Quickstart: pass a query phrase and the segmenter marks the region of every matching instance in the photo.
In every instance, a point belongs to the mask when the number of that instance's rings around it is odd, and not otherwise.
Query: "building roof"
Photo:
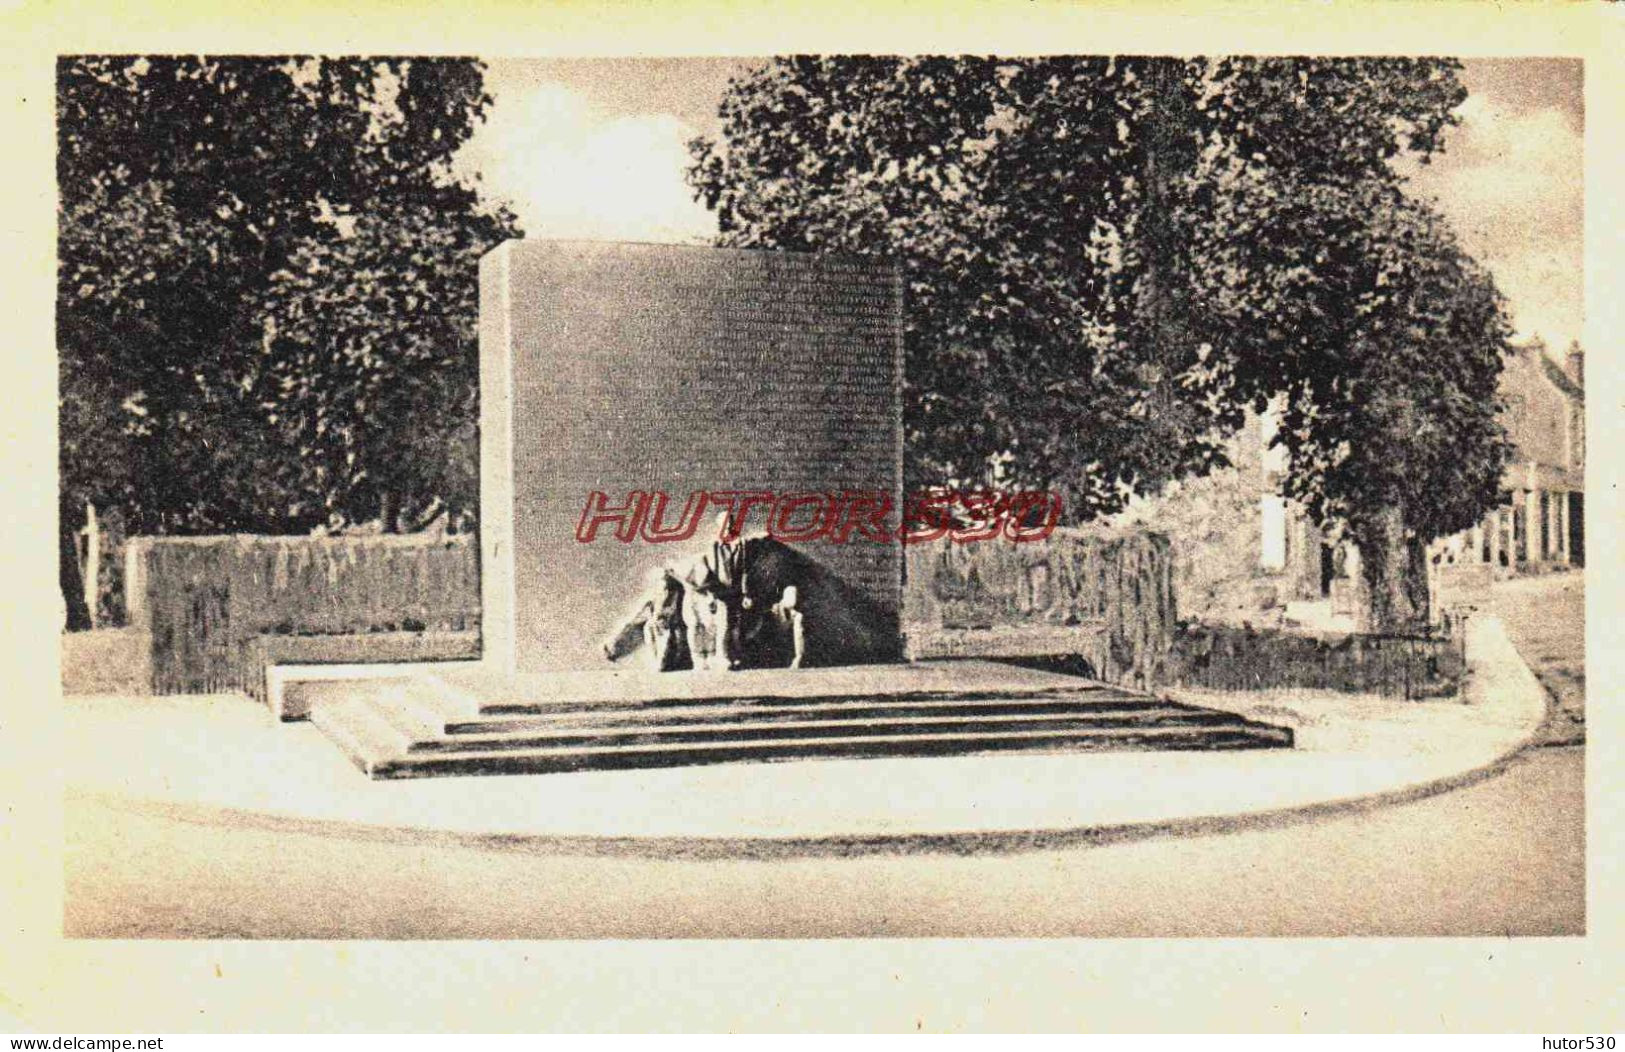
[[[1535,335],[1525,339],[1513,341],[1512,345],[1515,355],[1537,363],[1545,377],[1565,395],[1576,400],[1584,401],[1584,386],[1574,378],[1563,365],[1546,353],[1546,344],[1540,336]]]
[[[1584,401],[1584,388],[1561,366],[1544,353],[1539,353],[1539,360],[1548,379],[1556,386],[1566,394],[1576,399]]]

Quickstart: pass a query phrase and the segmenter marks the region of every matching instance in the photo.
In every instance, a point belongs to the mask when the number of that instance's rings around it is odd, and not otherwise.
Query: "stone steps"
[[[450,735],[467,735],[554,731],[575,728],[632,728],[681,727],[723,722],[733,725],[761,725],[799,722],[811,719],[868,721],[1089,715],[1100,716],[1170,715],[1184,711],[1202,711],[1153,699],[1124,699],[1094,703],[1060,700],[890,702],[877,700],[775,705],[717,703],[649,710],[634,707],[600,706],[599,711],[523,717],[485,716],[447,719],[443,731]]]
[[[753,741],[828,740],[851,737],[907,737],[952,734],[998,733],[1008,731],[1053,731],[1182,726],[1224,726],[1228,721],[1224,714],[1178,713],[1153,718],[1137,714],[1110,719],[1086,715],[1044,718],[1020,715],[989,718],[944,717],[891,720],[812,720],[762,725],[719,723],[633,731],[586,733],[561,730],[543,734],[533,731],[508,734],[462,734],[411,743],[409,752],[503,751],[532,748],[609,747],[693,743],[722,743],[744,739]]]
[[[1256,735],[1242,731],[1221,731],[1210,728],[1145,728],[1062,733],[1011,732],[902,738],[881,736],[787,742],[734,741],[703,746],[679,745],[405,755],[387,759],[364,769],[375,779],[486,774],[534,774],[697,765],[737,762],[975,755],[1012,751],[1100,751],[1130,749],[1165,750],[1218,750],[1262,747]]]
[[[654,696],[631,702],[592,700],[563,700],[543,702],[483,700],[477,705],[481,716],[558,716],[572,714],[597,715],[616,708],[644,711],[726,705],[767,709],[808,705],[823,706],[868,701],[880,704],[930,704],[935,703],[1016,702],[1026,700],[1116,700],[1147,702],[1154,700],[1097,684],[1085,683],[1075,687],[1015,687],[997,690],[933,690],[889,691],[880,695],[850,691],[807,694],[780,694],[748,691],[711,697],[687,695]]]
[[[417,679],[347,683],[345,695],[316,707],[311,720],[370,777],[382,779],[491,774],[533,774],[787,760],[972,755],[1016,751],[1195,750],[1290,747],[1293,732],[1221,712],[1093,685],[1043,690],[914,692],[882,697],[829,694],[743,698],[659,698],[640,703],[571,701],[517,706],[503,702],[499,692],[488,702],[426,676]]]

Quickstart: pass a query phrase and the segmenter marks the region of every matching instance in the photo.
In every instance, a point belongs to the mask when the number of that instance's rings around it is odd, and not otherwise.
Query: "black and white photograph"
[[[763,32],[755,13],[651,36],[657,12],[476,11],[441,40],[373,13],[345,32],[301,9],[264,33],[56,30],[25,86],[42,176],[15,216],[55,232],[19,254],[18,300],[50,324],[17,336],[54,388],[14,383],[15,449],[40,478],[9,498],[17,585],[16,690],[42,711],[0,719],[19,755],[7,813],[47,807],[40,849],[9,833],[19,881],[52,888],[18,929],[40,964],[0,983],[0,1017],[45,1034],[207,1031],[1089,1030],[1289,1030],[1526,1028],[1555,1036],[1616,1015],[1599,948],[1619,935],[1609,774],[1617,736],[1605,688],[1588,728],[1588,678],[1610,682],[1617,425],[1606,165],[1620,118],[1602,87],[1619,66],[1568,27],[1497,48],[1525,12],[1501,12],[1482,35],[1355,31],[1356,5],[1328,4],[1324,32],[1197,32],[1195,17],[1053,8],[1056,32],[920,32]]]
[[[87,762],[67,787],[65,933],[81,938],[299,938],[1564,935],[1585,933],[1585,348],[1581,340],[1583,63],[1564,59],[775,55],[752,60],[152,55],[64,55],[58,62],[61,645],[68,734]]]

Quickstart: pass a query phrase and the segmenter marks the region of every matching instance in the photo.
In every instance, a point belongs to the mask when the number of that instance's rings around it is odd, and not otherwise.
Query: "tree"
[[[694,142],[690,182],[717,216],[723,245],[876,253],[900,260],[908,288],[906,438],[911,485],[990,478],[1063,490],[1071,513],[1083,519],[1117,510],[1128,495],[1223,464],[1223,437],[1278,391],[1318,391],[1310,381],[1328,363],[1356,353],[1345,341],[1357,306],[1315,283],[1331,256],[1324,229],[1362,218],[1330,206],[1348,193],[1399,193],[1402,180],[1389,163],[1402,154],[1431,157],[1465,96],[1454,63],[1436,60],[837,58],[776,59],[732,82],[722,103],[720,136]],[[1477,381],[1445,373],[1441,382],[1463,391]],[[1341,500],[1313,506],[1335,517],[1350,505]],[[1255,250],[1243,261],[1233,258],[1236,241]],[[1255,232],[1275,215],[1269,239]]]
[[[60,278],[79,309],[58,312],[57,327],[59,355],[59,570],[70,630],[91,627],[81,579],[75,538],[89,506],[130,508],[140,504],[142,461],[154,434],[138,365],[151,363],[132,362],[131,348],[164,347],[164,334],[152,319],[158,271],[179,283],[195,279],[210,261],[210,246],[201,238],[187,239],[175,213],[150,184],[113,200],[101,187],[66,208],[59,230]]]
[[[1166,448],[1144,410],[1141,365],[1113,321],[1129,282],[1108,263],[1122,248],[1111,218],[1121,207],[1121,195],[1099,192],[1131,164],[1113,129],[1135,102],[1128,94],[1079,90],[1080,115],[1021,104],[1043,79],[1039,66],[986,59],[793,58],[775,61],[732,85],[722,104],[723,132],[718,142],[696,142],[691,181],[718,217],[723,245],[875,253],[897,258],[907,274],[906,465],[910,486],[986,481],[1001,469],[1013,483],[1045,484],[1070,491],[1069,508],[1111,507],[1120,484],[1147,473]],[[1064,163],[1043,164],[1022,145],[1055,133],[1063,122],[1071,133]],[[1081,90],[1122,78],[1107,61],[1083,60],[1072,70]],[[1042,201],[1038,183],[1055,201]]]
[[[1268,245],[1318,235],[1325,258],[1298,279],[1291,299],[1320,319],[1333,349],[1316,357],[1288,386],[1280,440],[1289,455],[1285,492],[1302,503],[1318,521],[1338,526],[1361,549],[1371,627],[1392,630],[1424,621],[1428,612],[1426,549],[1430,541],[1472,527],[1497,501],[1511,446],[1496,416],[1500,406],[1498,384],[1511,335],[1502,300],[1489,275],[1466,254],[1438,212],[1391,187],[1364,184],[1345,189],[1322,188],[1304,199],[1291,187],[1257,185],[1244,197],[1248,218],[1211,257],[1222,262],[1213,284],[1235,288],[1235,274],[1251,271]],[[1281,309],[1272,299],[1231,296],[1216,289],[1209,301],[1235,313],[1271,315]]]
[[[319,485],[326,515],[339,523],[376,520],[390,533],[442,513],[455,522],[477,510],[478,259],[495,241],[494,230],[445,224],[433,209],[410,205],[357,216],[347,238],[303,244],[273,279],[266,298],[272,333],[265,380],[279,394],[273,420],[287,444],[303,451],[303,471]]]
[[[464,59],[171,58],[71,57],[58,66],[59,331],[64,536],[70,537],[85,500],[118,502],[139,533],[296,532],[368,519],[409,489],[418,504],[472,501],[467,487],[445,463],[450,444],[466,442],[473,425],[475,266],[482,251],[516,232],[512,216],[451,176],[450,161],[488,107],[481,63]],[[334,392],[328,384],[346,375],[360,385]]]

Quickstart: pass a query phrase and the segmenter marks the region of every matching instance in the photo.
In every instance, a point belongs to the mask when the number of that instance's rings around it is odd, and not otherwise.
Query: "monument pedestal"
[[[853,668],[701,673],[595,671],[509,674],[473,668],[347,685],[341,695],[314,708],[312,719],[373,779],[391,779],[465,775],[538,774],[792,760],[959,756],[1017,752],[1249,749],[1291,747],[1293,731],[1073,677],[980,661],[946,661]]]

